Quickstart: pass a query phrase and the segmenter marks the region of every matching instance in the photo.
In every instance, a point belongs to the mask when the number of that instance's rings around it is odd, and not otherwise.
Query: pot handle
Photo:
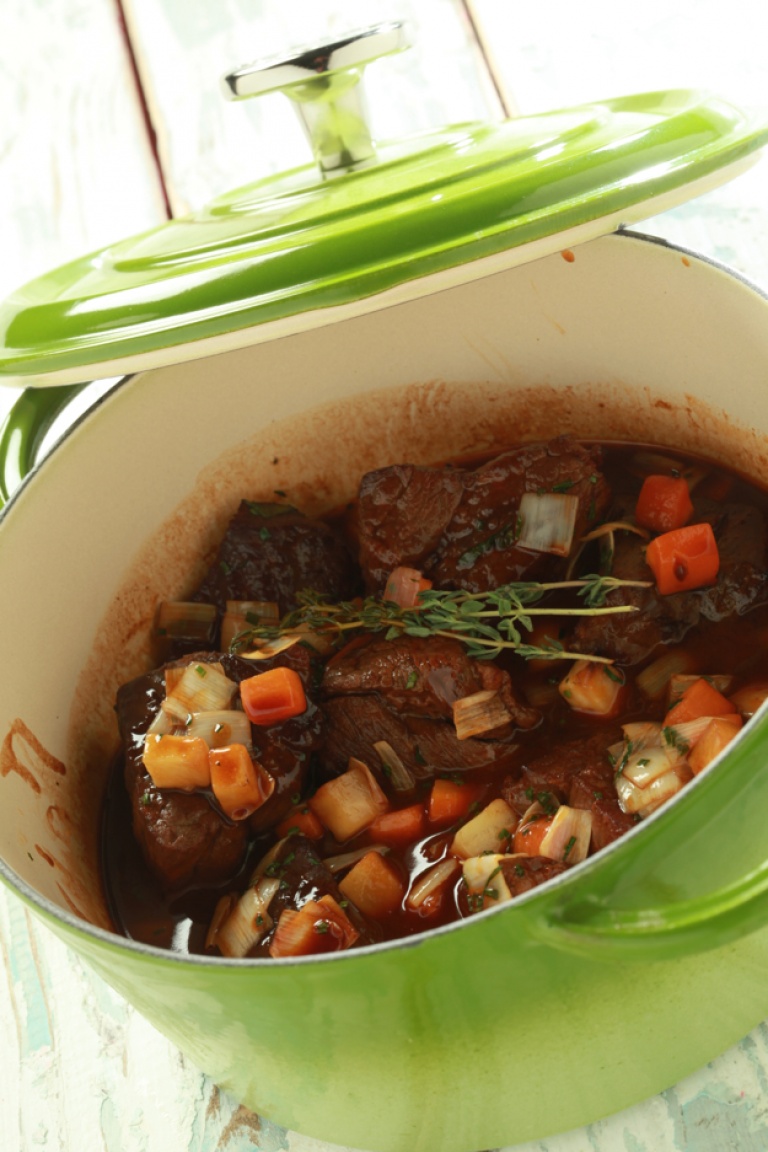
[[[71,385],[29,389],[23,391],[13,405],[0,429],[0,508],[4,505],[24,478],[34,467],[38,459],[43,441],[54,422],[85,385]]]
[[[667,959],[720,947],[744,936],[768,923],[768,861],[734,882],[704,895],[643,909],[612,909],[595,899],[560,906],[538,921],[536,935],[558,949],[608,961],[617,956],[647,960]]]

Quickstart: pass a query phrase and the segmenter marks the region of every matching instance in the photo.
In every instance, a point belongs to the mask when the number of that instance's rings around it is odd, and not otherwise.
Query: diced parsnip
[[[459,857],[465,859],[488,851],[492,852],[510,845],[519,821],[517,814],[503,799],[497,798],[489,803],[484,809],[457,830],[449,851]]]
[[[412,885],[406,900],[407,907],[423,913],[438,906],[444,887],[456,876],[460,867],[459,862],[454,856],[448,856],[429,869],[418,876]]]
[[[244,712],[237,710],[220,710],[214,711],[193,713],[190,721],[185,727],[185,735],[199,737],[205,740],[209,748],[223,747],[232,744],[241,744],[249,748],[252,744],[250,723]]]
[[[698,774],[724,750],[733,739],[743,725],[743,718],[737,714],[733,716],[711,718],[688,757],[688,764],[694,775]]]
[[[733,683],[734,677],[728,674],[685,674],[681,672],[671,677],[668,685],[667,706],[668,711],[698,679],[703,679],[718,692],[725,696],[729,694]]]
[[[239,601],[227,600],[226,605],[226,611],[222,620],[220,638],[220,646],[222,650],[228,650],[234,639],[257,624],[263,624],[271,626],[277,625],[280,619],[279,606],[274,602],[248,601]]]
[[[562,804],[553,817],[550,828],[542,840],[539,849],[539,855],[571,865],[583,861],[588,854],[591,836],[592,820],[592,811],[573,808]]]
[[[217,663],[192,663],[181,669],[168,669],[165,674],[166,688],[166,698],[162,706],[167,713],[182,722],[190,715],[196,712],[227,710],[238,686],[226,676],[221,665]]]
[[[616,787],[620,806],[625,813],[638,815],[642,817],[649,815],[667,800],[680,791],[686,782],[691,779],[692,775],[686,764],[683,763],[656,778],[645,788],[639,789],[629,781],[620,776],[616,780]]]
[[[362,761],[351,759],[348,771],[322,785],[308,801],[309,806],[339,843],[343,843],[368,826],[376,817],[389,809],[389,801],[371,772]]]
[[[687,679],[688,674],[693,673],[696,665],[695,657],[685,648],[672,648],[653,661],[636,676],[636,684],[646,697],[652,700],[660,700],[671,689],[671,685],[678,679]]]
[[[339,888],[344,897],[352,902],[363,914],[378,918],[383,917],[392,912],[401,905],[405,892],[405,884],[396,867],[376,851],[368,851],[339,882]]]
[[[745,718],[749,718],[755,714],[768,697],[768,681],[757,681],[739,688],[729,697],[739,713]]]
[[[273,921],[268,912],[269,903],[279,888],[280,880],[276,878],[264,878],[257,885],[246,890],[231,910],[226,918],[215,931],[213,924],[209,930],[208,939],[217,946],[224,956],[232,958],[244,958],[254,945],[271,929]]]
[[[157,788],[173,788],[189,791],[210,786],[210,769],[208,761],[208,747],[203,739],[173,735],[148,735],[145,740],[142,762]]]
[[[374,742],[373,747],[377,754],[381,763],[384,774],[390,782],[394,790],[398,792],[409,792],[415,787],[415,780],[412,774],[389,743],[385,741]]]
[[[512,894],[504,877],[501,867],[501,862],[515,858],[511,855],[497,854],[492,853],[468,858],[462,864],[463,877],[470,895],[475,898],[470,902],[474,911],[512,899]]]
[[[559,493],[548,493],[526,492],[521,499],[518,515],[521,526],[517,542],[518,546],[533,551],[566,557],[570,552],[579,504],[578,496]]]
[[[458,740],[462,740],[483,734],[508,725],[511,719],[510,715],[499,696],[496,690],[483,690],[455,701],[452,706],[453,720]]]
[[[279,919],[269,949],[272,958],[318,954],[346,949],[352,946],[360,935],[339,904],[329,895],[325,895],[318,900],[309,900],[297,910],[285,908]]]
[[[264,804],[274,791],[276,781],[261,765],[253,761],[246,746],[234,744],[229,746],[208,750],[211,786],[215,797],[222,810],[231,819],[239,821],[245,819]]]
[[[625,683],[624,674],[616,667],[589,661],[576,661],[560,683],[559,690],[561,695],[574,711],[593,715],[609,717],[616,712]]]
[[[160,604],[156,624],[157,635],[170,639],[196,644],[201,648],[213,645],[215,638],[215,628],[217,616],[216,605],[206,603],[166,601]]]

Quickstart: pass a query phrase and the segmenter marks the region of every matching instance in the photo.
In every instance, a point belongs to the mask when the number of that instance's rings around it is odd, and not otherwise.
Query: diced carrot
[[[664,475],[649,475],[645,480],[638,498],[635,511],[635,518],[640,525],[661,533],[666,532],[683,527],[694,513],[688,485],[685,479]]]
[[[150,734],[146,737],[142,761],[157,788],[174,788],[190,791],[196,788],[207,787],[210,783],[210,772],[208,758],[208,744],[200,737]]]
[[[687,757],[687,761],[693,773],[697,775],[728,745],[743,725],[743,719],[737,714],[721,717],[715,717],[711,720]]]
[[[427,805],[427,813],[430,823],[448,825],[466,816],[473,804],[478,802],[483,791],[481,786],[439,778],[434,781]]]
[[[401,566],[395,568],[388,577],[383,595],[384,600],[396,603],[400,608],[407,609],[417,607],[420,593],[432,589],[432,581],[424,578],[420,570]]]
[[[737,710],[741,715],[748,718],[752,716],[765,701],[768,697],[768,682],[763,680],[744,685],[731,695],[731,699]]]
[[[368,831],[371,838],[374,842],[389,845],[403,846],[413,843],[424,836],[426,818],[423,804],[415,804],[394,811],[388,812],[376,817],[371,824]]]
[[[658,536],[646,546],[646,560],[653,571],[659,593],[665,595],[696,589],[714,583],[719,571],[720,559],[717,545],[711,525],[707,523],[698,523],[677,529]]]
[[[297,833],[311,840],[321,840],[325,831],[321,822],[307,805],[297,805],[277,826],[276,830],[279,837],[284,837],[293,833]]]
[[[518,827],[515,833],[512,852],[533,856],[539,855],[542,842],[551,829],[554,817],[550,816],[540,816]]]
[[[305,692],[301,679],[295,670],[287,667],[277,667],[245,679],[240,684],[240,694],[244,710],[253,724],[260,726],[269,726],[306,712],[307,704]]]
[[[354,944],[359,934],[339,904],[328,894],[317,900],[310,900],[298,909],[284,909],[279,918],[269,949],[270,955],[274,958],[315,954],[344,950]]]
[[[626,682],[624,674],[614,666],[591,661],[580,660],[574,663],[559,685],[560,694],[574,711],[607,718],[615,715],[620,707]]]
[[[222,748],[210,749],[208,753],[211,787],[218,803],[226,815],[233,820],[244,820],[264,804],[275,789],[275,780],[261,765],[253,761],[246,747],[241,744],[233,744]]]
[[[371,851],[355,864],[339,883],[339,888],[344,897],[349,900],[363,913],[377,918],[385,916],[401,905],[405,892],[405,883],[395,867],[378,852]]]
[[[713,717],[729,715],[736,712],[736,706],[714,687],[705,678],[701,677],[693,682],[666,714],[662,727],[676,725],[708,716]]]

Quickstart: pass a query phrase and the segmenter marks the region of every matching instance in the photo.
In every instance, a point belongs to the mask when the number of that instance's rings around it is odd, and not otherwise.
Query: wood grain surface
[[[498,0],[335,0],[126,0],[122,12],[115,0],[4,0],[0,80],[0,296],[48,267],[192,208],[239,184],[304,161],[307,148],[287,101],[275,96],[230,106],[218,95],[218,77],[230,67],[293,45],[383,19],[406,17],[418,42],[412,51],[370,67],[367,83],[372,125],[382,139],[457,121],[521,113],[653,87],[704,86],[744,104],[768,104],[760,1],[650,0],[631,15],[609,0],[522,5]],[[195,1068],[28,912],[15,894],[0,890],[0,1152],[330,1152],[330,1146],[284,1130],[242,1108]],[[643,1104],[579,1131],[519,1146],[510,1132],[508,1148],[520,1152],[757,1152],[768,1149],[768,1026],[761,1025],[739,1045],[673,1089]],[[649,222],[646,230],[707,253],[768,288],[768,166],[764,161],[737,181]],[[1,391],[0,413],[13,398]]]

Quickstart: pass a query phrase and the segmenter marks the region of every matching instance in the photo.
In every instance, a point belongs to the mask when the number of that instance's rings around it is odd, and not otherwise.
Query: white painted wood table
[[[368,89],[374,130],[386,138],[448,122],[532,111],[654,87],[707,86],[739,104],[768,104],[762,0],[649,0],[631,17],[609,0],[522,5],[509,0],[250,0],[74,0],[4,0],[0,58],[0,296],[48,267],[206,202],[212,195],[305,159],[303,137],[279,96],[242,106],[226,105],[217,94],[218,76],[228,67],[305,40],[395,16],[411,20],[418,47],[369,71]],[[223,1094],[31,916],[12,893],[0,893],[0,1152],[245,1152],[326,1152],[328,1145],[281,1129],[251,1113]],[[508,1144],[519,1152],[727,1152],[768,1150],[768,1025],[762,1024],[729,1053],[655,1099],[579,1131],[524,1145]],[[733,184],[649,222],[647,230],[710,254],[768,288],[768,166],[764,161]],[[13,396],[0,389],[0,411],[6,411]]]

